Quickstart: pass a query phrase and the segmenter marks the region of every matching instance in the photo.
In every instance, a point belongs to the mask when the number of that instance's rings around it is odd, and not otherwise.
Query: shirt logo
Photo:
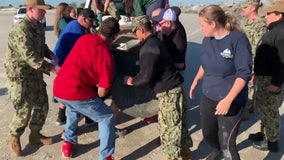
[[[225,50],[220,53],[220,55],[224,58],[233,58],[233,54],[231,52],[227,47]]]

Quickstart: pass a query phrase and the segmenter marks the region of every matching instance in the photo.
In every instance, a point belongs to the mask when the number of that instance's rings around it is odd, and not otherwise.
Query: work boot
[[[12,156],[16,156],[17,157],[21,155],[21,153],[22,149],[21,151],[20,137],[15,136],[11,136],[10,141],[10,153]]]
[[[279,150],[279,146],[278,141],[272,142],[268,141],[267,143],[268,149],[269,151],[274,152],[278,152]]]
[[[265,140],[261,141],[257,141],[253,142],[253,147],[259,150],[265,151],[269,149],[268,148],[267,141]]]
[[[48,145],[52,144],[52,138],[50,137],[43,136],[43,135],[37,132],[31,132],[31,134],[29,136],[29,143],[32,144],[39,144]]]
[[[268,150],[272,152],[278,152],[279,150],[279,148],[278,141],[272,142],[264,140],[262,141],[254,142],[253,145],[253,147],[260,150],[264,150],[264,151]]]
[[[263,141],[264,139],[264,135],[265,137],[264,133],[260,132],[258,132],[254,134],[250,134],[248,138],[249,140],[254,141]]]
[[[190,149],[186,149],[181,151],[181,155],[183,160],[191,160],[192,158],[191,154],[191,150]]]

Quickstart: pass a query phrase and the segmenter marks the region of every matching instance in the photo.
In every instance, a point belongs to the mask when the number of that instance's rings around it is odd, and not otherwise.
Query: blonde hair
[[[58,21],[63,17],[68,17],[71,15],[67,14],[67,13],[69,5],[67,3],[61,2],[63,3],[59,3],[56,8],[55,18],[54,27],[54,31],[55,35],[59,36],[57,35],[59,34]]]
[[[208,23],[214,22],[218,25],[222,27],[223,27],[229,31],[236,30],[241,30],[240,26],[239,26],[237,18],[230,12],[229,11],[225,12],[220,6],[216,5],[208,5],[200,11],[199,16],[205,18]]]

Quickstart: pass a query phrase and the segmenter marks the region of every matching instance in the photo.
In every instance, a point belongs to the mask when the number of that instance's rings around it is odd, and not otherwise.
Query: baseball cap
[[[244,1],[241,5],[242,7],[246,7],[252,5],[260,5],[260,0],[248,0]]]
[[[25,4],[26,6],[35,7],[46,10],[49,9],[49,6],[45,4],[44,0],[25,0]]]
[[[81,16],[92,19],[93,20],[97,19],[96,18],[95,14],[91,9],[85,8],[83,9],[79,12],[79,16]]]
[[[143,25],[149,22],[148,16],[144,15],[140,16],[138,16],[133,19],[132,24],[132,32],[135,32],[137,29],[138,28]]]
[[[284,13],[284,1],[276,1],[272,2],[265,10],[264,8],[265,13],[273,12],[277,12]]]
[[[176,21],[177,17],[177,15],[175,11],[171,8],[167,8],[169,9],[164,10],[166,9],[162,9],[159,14],[159,15],[156,16],[152,18],[154,21],[158,21],[159,22],[164,19],[164,20],[171,21]]]

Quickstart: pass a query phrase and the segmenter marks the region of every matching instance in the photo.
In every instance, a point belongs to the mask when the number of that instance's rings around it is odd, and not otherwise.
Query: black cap
[[[90,18],[94,20],[96,19],[95,13],[90,9],[86,8],[85,8],[81,10],[79,14],[79,16],[84,16],[82,17]]]

